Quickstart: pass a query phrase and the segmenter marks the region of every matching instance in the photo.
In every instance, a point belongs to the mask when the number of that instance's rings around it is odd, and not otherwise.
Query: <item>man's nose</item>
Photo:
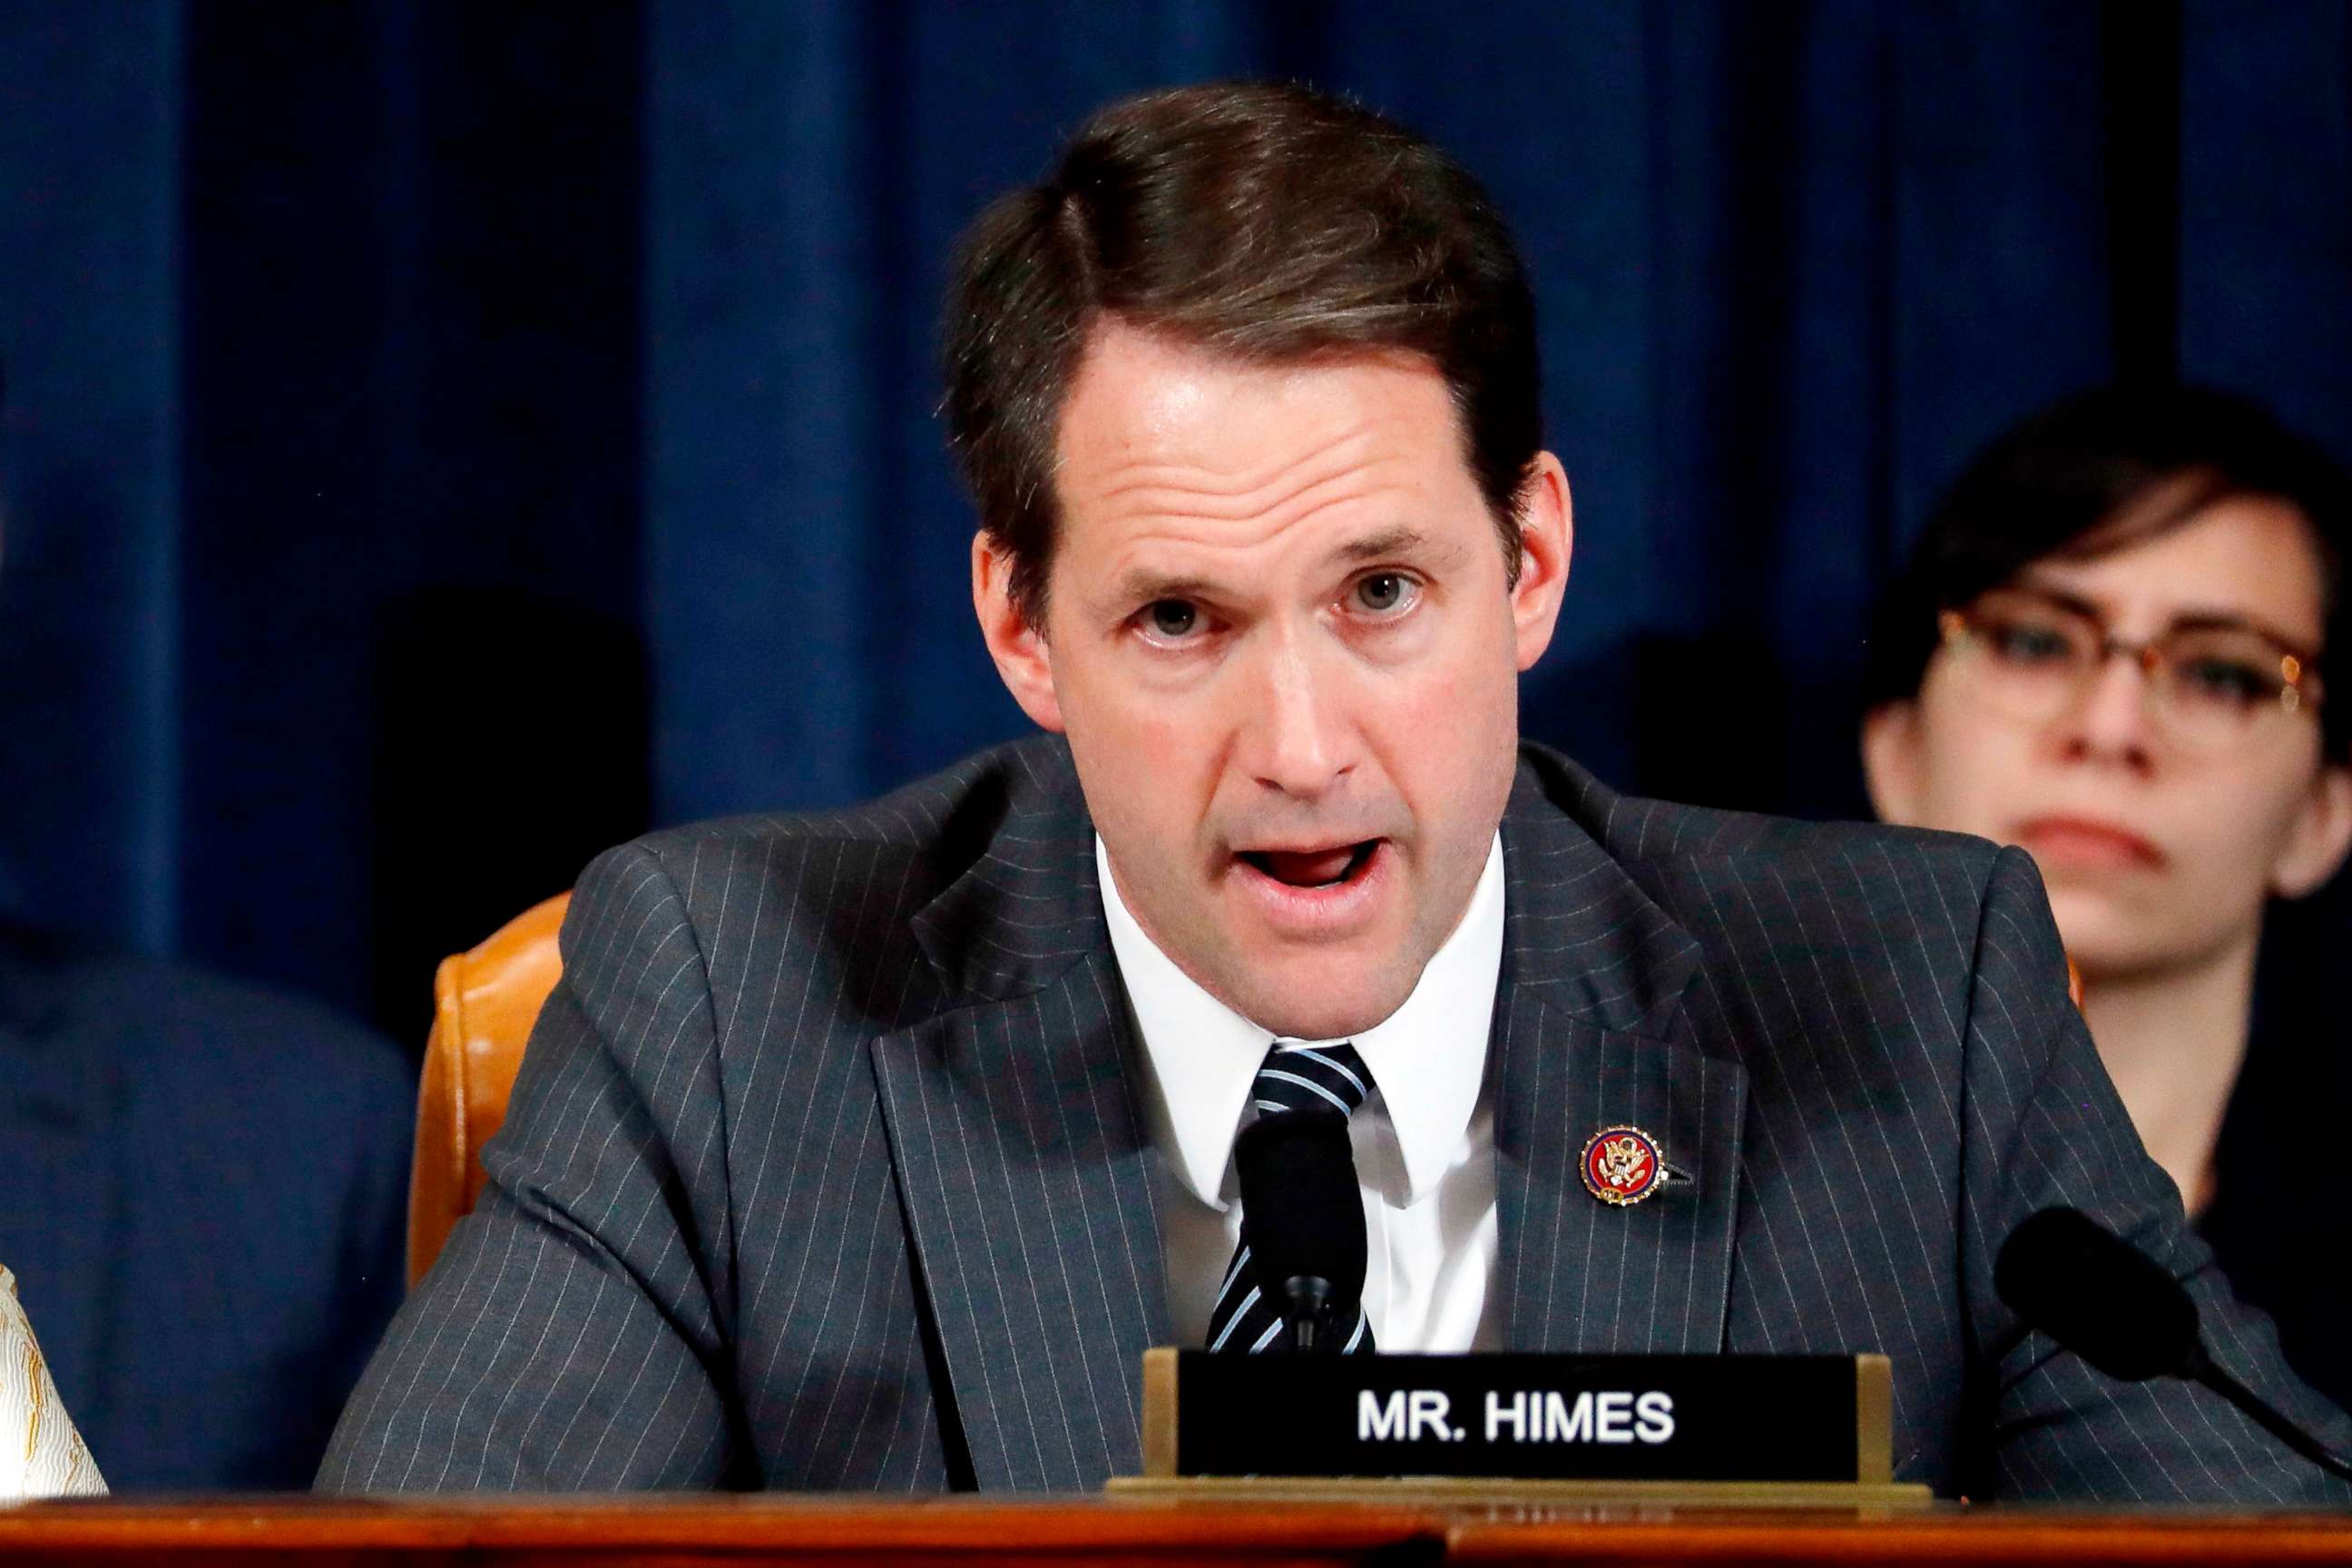
[[[1250,705],[1242,721],[1243,764],[1264,786],[1302,798],[1315,798],[1330,790],[1354,766],[1341,718],[1344,702],[1339,672],[1319,668],[1311,639],[1286,632],[1276,634],[1266,647],[1262,663],[1243,699]]]
[[[2059,718],[2058,740],[2068,757],[2118,764],[2143,772],[2153,760],[2150,676],[2135,658],[2112,655],[2092,672]]]

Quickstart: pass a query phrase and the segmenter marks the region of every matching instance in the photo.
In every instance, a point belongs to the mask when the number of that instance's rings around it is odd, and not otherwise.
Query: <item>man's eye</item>
[[[1164,598],[1147,606],[1146,619],[1154,634],[1166,640],[1180,640],[1188,637],[1197,628],[1200,617],[1197,606],[1187,601]]]
[[[1360,608],[1376,615],[1390,615],[1412,603],[1416,584],[1400,573],[1376,573],[1358,580],[1352,592]]]

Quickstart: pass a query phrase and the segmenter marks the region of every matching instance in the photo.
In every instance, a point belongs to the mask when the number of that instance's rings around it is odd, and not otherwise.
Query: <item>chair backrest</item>
[[[501,1123],[536,1016],[562,973],[557,934],[570,898],[567,893],[532,907],[471,950],[445,959],[436,975],[436,1012],[422,1073],[409,1208],[408,1271],[412,1287],[427,1271],[458,1220],[478,1203],[486,1181],[479,1152]]]

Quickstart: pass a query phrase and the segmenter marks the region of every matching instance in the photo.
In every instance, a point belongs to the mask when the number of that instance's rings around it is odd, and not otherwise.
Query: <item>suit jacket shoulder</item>
[[[1016,1039],[1053,1038],[1019,1007],[1101,948],[1091,837],[1066,750],[1041,739],[995,750],[868,805],[835,813],[743,817],[656,834],[603,855],[583,875],[562,935],[564,973],[540,1015],[502,1131],[484,1152],[489,1191],[456,1233],[346,1412],[320,1484],[353,1488],[757,1485],[813,1489],[846,1485],[1081,1484],[1079,1468],[1014,1469],[1000,1449],[969,1459],[962,1442],[986,1413],[952,1417],[940,1358],[1002,1354],[947,1345],[959,1280],[934,1275],[906,1229],[908,1171],[948,1171],[989,1215],[1009,1211],[970,1185],[978,1168],[1055,1105],[1023,1100],[1003,1058]],[[558,1308],[583,1331],[560,1343],[467,1332],[482,1317],[537,1319]],[[908,1106],[887,1121],[886,1061],[900,1064]],[[401,1369],[452,1358],[461,1363],[442,1389]],[[567,1416],[585,1407],[626,1413],[587,1432]],[[945,1166],[925,1159],[933,1134],[955,1140]],[[520,1386],[539,1391],[524,1411],[503,1395]]]
[[[1513,885],[1524,916],[1578,929],[1591,945],[1595,924],[1643,931],[1643,946],[1611,955],[1628,978],[1663,973],[1672,988],[1649,999],[1653,1027],[1688,1026],[1694,1011],[1721,1026],[1698,1031],[1700,1047],[1724,1055],[1834,1028],[1859,1049],[1898,1037],[1886,1013],[1899,1001],[1904,1027],[1948,1048],[1948,1068],[1956,1070],[1989,918],[2029,962],[2062,961],[2030,860],[1972,837],[1866,823],[1819,822],[1695,806],[1617,794],[1559,754],[1529,743],[1505,826],[1506,848],[1525,862]],[[1522,920],[1522,942],[1543,933]]]
[[[602,855],[583,875],[562,939],[568,967],[620,947],[647,948],[646,909],[667,900],[712,989],[714,1012],[729,1029],[764,1023],[759,987],[778,965],[812,968],[830,1006],[849,1008],[875,1031],[903,1027],[955,1001],[964,988],[992,995],[1049,979],[1053,956],[1076,957],[1089,934],[1055,917],[1061,938],[1046,944],[1043,974],[1033,944],[1003,942],[1002,928],[1019,925],[1024,903],[1067,905],[1073,879],[1092,889],[1091,838],[1069,832],[1085,813],[1066,752],[1057,742],[1042,738],[995,747],[868,804],[824,813],[746,815],[656,833]],[[611,965],[591,963],[583,977],[593,981]]]
[[[1958,920],[1982,904],[2000,847],[1973,836],[1874,823],[1810,820],[1685,805],[1619,794],[1560,754],[1531,743],[1523,748],[1523,795],[1532,785],[1591,835],[1617,864],[1679,921],[1696,929],[1720,923],[1717,910],[1729,889],[1819,886],[1833,895],[1841,909],[1884,915],[1922,907],[1933,918]]]

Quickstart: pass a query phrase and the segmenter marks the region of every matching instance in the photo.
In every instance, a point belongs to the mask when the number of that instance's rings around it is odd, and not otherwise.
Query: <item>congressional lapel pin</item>
[[[1691,1181],[1689,1175],[1668,1163],[1654,1138],[1631,1124],[1601,1128],[1585,1144],[1580,1163],[1583,1183],[1596,1199],[1614,1206],[1632,1205],[1652,1196],[1661,1186]]]

